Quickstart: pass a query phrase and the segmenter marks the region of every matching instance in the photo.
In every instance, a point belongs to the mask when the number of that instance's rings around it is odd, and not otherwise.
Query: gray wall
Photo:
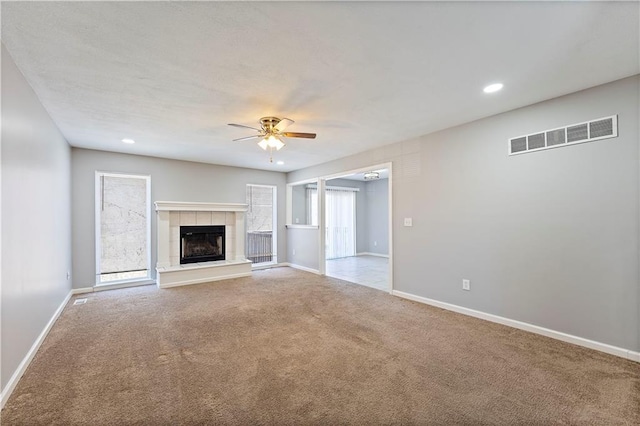
[[[398,143],[288,174],[290,182],[393,161],[394,289],[533,324],[635,351],[640,350],[640,303],[638,273],[639,189],[639,133],[638,129],[640,77],[635,76],[407,141]],[[606,116],[619,115],[619,137],[511,157],[507,156],[507,139],[512,137]],[[462,278],[471,279],[471,292],[461,290]],[[413,228],[401,226],[404,217],[413,217]]]
[[[66,273],[71,269],[70,148],[2,44],[2,147],[1,151],[2,227],[2,244],[1,353],[1,385],[3,390],[14,373],[71,289]]]
[[[327,181],[326,185],[329,186],[346,187],[357,188],[360,190],[356,192],[356,253],[368,252],[369,245],[367,211],[367,195],[365,189],[365,182],[345,179],[333,179]]]
[[[318,227],[312,228],[291,228],[287,230],[288,243],[287,248],[288,251],[287,256],[288,261],[292,264],[301,266],[315,270],[319,270],[318,245]]]
[[[387,255],[389,254],[389,234],[388,227],[389,215],[388,178],[366,182],[364,192],[366,195],[365,200],[367,247],[366,252]]]
[[[74,148],[72,154],[73,237],[74,288],[92,287],[95,283],[95,232],[94,228],[95,178],[95,170],[104,171],[151,175],[151,202],[160,201],[214,202],[229,203],[246,203],[246,184],[277,185],[278,207],[278,262],[286,262],[285,206],[286,188],[286,177],[284,173],[206,164]],[[152,274],[155,278],[155,266],[157,261],[156,230],[156,215],[152,204]]]
[[[301,224],[299,225],[307,224],[307,212],[306,189],[306,184],[301,184],[292,187],[292,224]]]

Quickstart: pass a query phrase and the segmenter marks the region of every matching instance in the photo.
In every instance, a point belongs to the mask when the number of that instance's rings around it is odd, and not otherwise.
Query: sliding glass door
[[[331,259],[355,256],[356,252],[356,193],[353,189],[347,188],[343,189],[335,187],[326,189],[326,206],[326,259]]]

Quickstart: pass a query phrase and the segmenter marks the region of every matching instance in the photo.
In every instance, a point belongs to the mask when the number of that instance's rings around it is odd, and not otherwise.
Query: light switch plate
[[[407,227],[411,227],[412,225],[412,218],[404,218],[404,226]]]
[[[462,289],[468,291],[470,291],[470,280],[466,279],[463,279],[462,282]]]

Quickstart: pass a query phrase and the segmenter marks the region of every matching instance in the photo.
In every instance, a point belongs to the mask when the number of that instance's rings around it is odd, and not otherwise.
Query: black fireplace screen
[[[180,264],[221,260],[225,260],[225,226],[180,226]]]

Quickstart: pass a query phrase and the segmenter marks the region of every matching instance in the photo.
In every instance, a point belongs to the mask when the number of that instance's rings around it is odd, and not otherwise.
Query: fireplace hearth
[[[180,226],[180,264],[225,260],[225,226],[212,225],[210,226]]]

